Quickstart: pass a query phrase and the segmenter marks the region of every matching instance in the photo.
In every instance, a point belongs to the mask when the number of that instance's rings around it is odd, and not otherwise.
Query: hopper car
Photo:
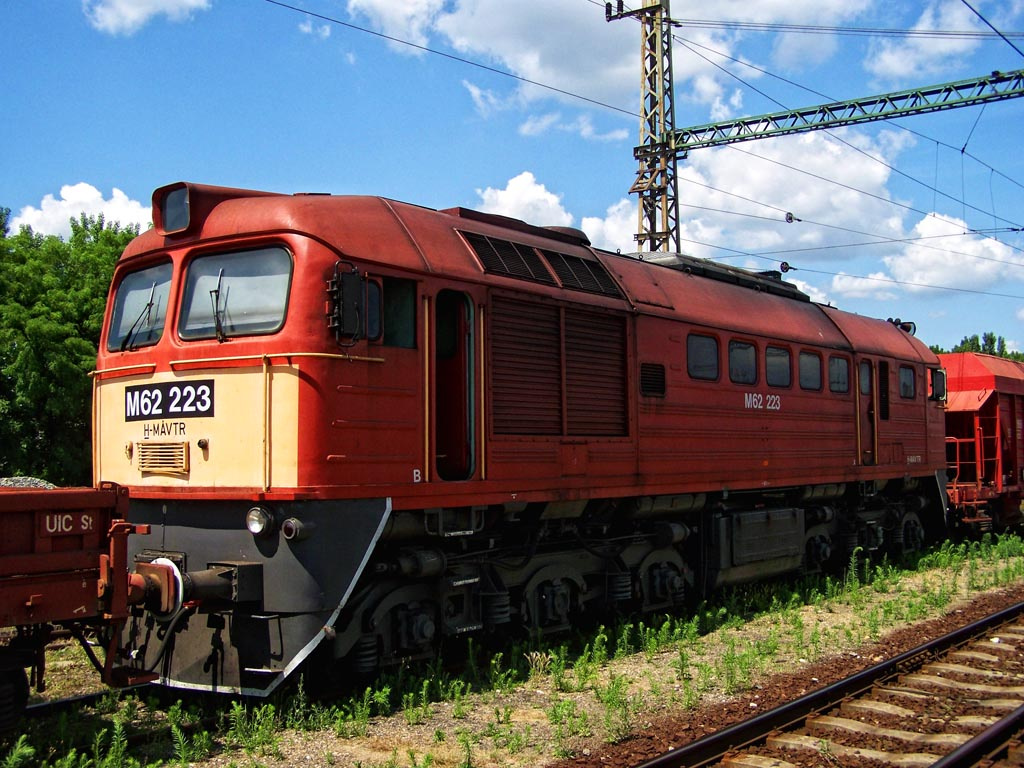
[[[432,655],[442,641],[475,633],[557,632],[604,611],[669,611],[728,585],[845,562],[853,550],[907,552],[946,530],[945,379],[938,357],[912,335],[911,323],[871,319],[814,302],[777,273],[761,274],[684,256],[615,253],[595,248],[579,229],[542,226],[462,208],[437,210],[379,197],[273,193],[178,182],[154,191],[154,226],[127,246],[115,269],[94,380],[94,473],[131,490],[130,520],[153,531],[129,541],[129,569],[170,571],[161,605],[132,608],[122,637],[123,662],[174,687],[266,695],[301,669],[369,674],[385,665]]]
[[[948,473],[948,498],[955,517],[965,525],[978,530],[1002,530],[1019,527],[1024,520],[1024,363],[982,353],[965,352],[939,355],[947,374],[949,394],[946,412],[946,438]]]

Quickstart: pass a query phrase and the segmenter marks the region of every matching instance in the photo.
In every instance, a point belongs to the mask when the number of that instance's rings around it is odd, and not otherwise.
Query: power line
[[[985,24],[991,29],[1022,57],[1024,57],[1024,53],[1001,32],[994,26],[977,10],[966,0],[962,0],[963,4],[969,9]]]
[[[277,0],[263,0],[267,3],[357,31],[434,55],[524,83],[633,117],[641,117],[637,112],[622,108],[563,89],[537,81],[494,67],[380,32]]]
[[[680,204],[685,207],[712,212],[780,223],[791,223],[798,222],[815,226],[873,238],[873,241],[865,242],[841,243],[800,248],[790,248],[769,253],[791,253],[894,244],[913,244],[918,247],[958,256],[962,256],[1009,266],[1024,267],[1024,261],[1009,261],[1004,259],[929,245],[921,242],[923,240],[973,236],[989,239],[984,233],[970,230],[937,235],[930,235],[915,237],[893,237],[813,220],[793,217],[791,213],[780,208],[698,182],[691,179],[683,179],[689,183],[699,186],[755,204],[769,208],[784,214],[782,219],[743,212],[684,203]],[[1024,253],[1024,249],[1005,243],[997,241],[1006,248]],[[1020,231],[1018,228],[1009,231]]]
[[[862,280],[916,288],[955,292],[986,296],[997,298],[1005,298],[1017,300],[1024,300],[1024,295],[1007,294],[952,286],[937,285],[872,276],[860,276],[846,273],[800,267],[798,271],[835,277],[847,277]],[[761,259],[777,265],[778,260],[762,254],[747,252],[686,238],[680,238],[685,242],[717,250],[727,251],[735,257],[744,257]]]
[[[766,23],[722,20],[690,19],[675,19],[679,23],[688,27],[777,33],[782,32],[789,33],[884,37],[932,38],[947,39],[990,39],[998,36],[1006,38],[997,31],[992,33],[976,30],[935,30],[845,26],[805,25],[781,23]],[[1024,32],[1013,32],[1006,35],[1011,37],[1024,38]]]
[[[878,163],[895,173],[937,194],[949,199],[973,210],[987,215],[994,212],[984,210],[946,193],[936,187],[918,179],[860,148],[827,129],[823,132],[832,139],[841,143],[853,150]],[[688,41],[676,35],[676,39],[683,43],[684,47],[705,61],[732,77],[740,83],[761,95],[783,109],[789,109],[788,106],[769,96],[729,70],[689,47]],[[796,169],[786,164],[781,163],[785,167]],[[965,154],[965,149],[960,149],[961,155]],[[1016,222],[1002,219],[1012,224]],[[925,212],[920,213],[927,216]]]
[[[618,107],[563,89],[559,88],[523,77],[516,74],[474,61],[469,59],[415,43],[390,35],[386,34],[333,17],[318,13],[293,5],[277,0],[266,0],[264,1],[282,8],[307,15],[327,22],[341,26],[415,49],[451,60],[460,63],[464,64],[495,74],[510,78],[520,82],[538,87],[565,96],[628,115],[632,117],[639,117],[638,113]],[[898,205],[926,216],[929,214],[920,211],[909,206],[903,205],[871,193],[851,187],[840,182],[826,178],[780,162],[738,149],[734,147],[730,148],[773,163],[797,172],[807,174],[826,182],[840,186],[860,194],[867,195],[891,204]],[[768,95],[763,93],[734,74],[723,68],[695,51],[691,51],[738,80],[749,88],[756,91],[766,98],[781,106],[781,104]],[[841,227],[815,222],[807,222],[812,223],[818,226],[831,227],[838,229],[844,229]],[[858,148],[854,147],[844,140],[834,137],[858,151],[864,152]],[[868,233],[859,233],[872,237],[884,237]],[[588,0],[593,4],[600,5],[596,0]],[[732,58],[720,52],[715,52],[728,58]],[[764,203],[757,203],[769,207],[774,207]],[[956,199],[942,193],[939,193],[952,199]],[[897,169],[887,166],[893,170],[899,173]],[[962,254],[969,256],[977,256],[974,254]],[[798,87],[803,87],[795,83],[791,83]],[[882,162],[875,158],[871,158],[878,162]],[[978,209],[974,208],[980,212],[987,213]],[[923,185],[927,188],[932,188],[927,185]],[[757,201],[750,200],[756,204]],[[1003,218],[1002,221],[1009,221]],[[743,254],[748,256],[753,254]],[[865,153],[868,157],[872,157]],[[739,254],[743,252],[735,252]],[[771,73],[765,73],[771,75]]]
[[[726,53],[681,36],[676,33],[675,38],[685,44],[705,50],[779,81],[817,96],[830,102],[837,101],[834,97],[760,67],[752,63],[732,56]],[[895,121],[894,126],[910,134],[961,153],[1019,188],[1024,189],[1024,184],[1009,176],[973,154],[948,143],[921,133]],[[769,100],[776,104],[780,103],[769,96]],[[729,70],[723,69],[728,75],[733,76]],[[744,85],[746,81],[740,80]]]

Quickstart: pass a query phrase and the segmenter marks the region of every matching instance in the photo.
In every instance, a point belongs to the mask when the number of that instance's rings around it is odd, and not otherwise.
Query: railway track
[[[639,768],[701,768],[708,765],[724,768],[799,768],[817,766],[862,768],[892,765],[913,768],[985,765],[1004,766],[1024,764],[1024,750],[1018,741],[1024,729],[1024,603],[1020,603],[796,700],[643,763]]]

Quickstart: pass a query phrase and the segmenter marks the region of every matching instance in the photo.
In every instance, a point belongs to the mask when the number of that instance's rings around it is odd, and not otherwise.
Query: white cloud
[[[180,22],[190,18],[195,10],[209,10],[211,0],[83,0],[82,4],[83,10],[90,24],[99,31],[114,35],[133,35],[155,16],[163,15],[172,21]]]
[[[899,294],[891,277],[882,272],[876,272],[866,277],[860,277],[841,272],[833,277],[831,285],[831,290],[847,299],[858,299],[891,300],[897,298]]]
[[[913,80],[938,74],[951,68],[980,45],[979,39],[920,37],[907,37],[897,40],[879,39],[870,46],[865,62],[865,69],[874,75],[885,80]],[[929,0],[913,29],[923,31],[946,30],[982,30],[981,22],[961,0]]]
[[[443,0],[348,0],[348,12],[369,19],[373,27],[382,33],[423,46],[447,44],[466,57],[508,72],[526,81],[509,87],[510,96],[499,96],[478,82],[470,92],[482,114],[491,114],[495,101],[521,105],[552,98],[577,107],[582,104],[573,94],[625,111],[631,130],[639,110],[638,89],[640,28],[633,19],[607,23],[600,3],[589,7],[578,0],[529,0],[512,4],[505,0],[462,0],[447,3]],[[738,113],[743,103],[735,81],[715,64],[739,71],[745,81],[760,79],[759,71],[740,67],[715,53],[737,57],[742,33],[705,28],[685,28],[678,33],[699,47],[689,50],[689,43],[676,43],[673,63],[678,116],[686,102],[707,107],[713,120]],[[714,17],[726,20],[831,25],[851,22],[871,7],[871,0],[727,0],[716,5]],[[827,60],[837,50],[830,35],[799,35],[797,43],[778,37],[774,56],[788,68],[804,67]],[[673,9],[675,18],[707,17],[703,9],[680,3]],[[532,83],[558,87],[561,93]],[[404,53],[417,52],[404,46]]]
[[[1008,265],[1024,266],[1024,259],[1019,252],[996,240],[970,233],[963,220],[939,214],[932,214],[916,223],[911,236],[920,240],[905,244],[900,252],[886,257],[884,261],[895,279],[907,283],[907,291],[918,292],[931,290],[919,286],[951,286],[971,290],[987,290],[999,285],[1006,277]]]
[[[560,114],[556,112],[542,115],[532,115],[525,120],[520,126],[518,130],[519,134],[525,136],[539,136],[547,133],[549,129],[556,125],[561,118]]]
[[[331,30],[330,25],[326,24],[318,25],[313,23],[312,18],[308,18],[299,24],[299,29],[302,33],[314,36],[322,40],[326,39],[330,36]]]
[[[562,127],[563,130],[573,133],[576,133],[585,140],[598,141],[602,142],[623,141],[630,137],[630,132],[624,129],[616,129],[603,133],[599,133],[594,127],[592,119],[589,115],[583,114],[570,123]]]
[[[775,65],[790,71],[806,70],[825,63],[837,52],[839,46],[835,35],[825,34],[781,33],[775,38],[772,57]]]
[[[831,302],[827,293],[816,286],[793,276],[792,272],[786,272],[781,279],[794,285],[800,290],[809,296],[812,301],[821,304],[830,304]]]
[[[107,223],[119,223],[124,227],[137,223],[143,231],[148,227],[152,219],[150,206],[128,198],[120,189],[114,188],[109,199],[104,199],[103,195],[96,187],[84,182],[61,186],[59,201],[50,194],[45,195],[39,207],[24,206],[11,222],[11,231],[16,231],[22,226],[30,226],[35,233],[47,235],[52,234],[67,239],[71,233],[70,220],[79,218],[82,213],[92,216],[102,215]]]
[[[541,136],[553,129],[568,133],[574,134],[586,141],[609,142],[626,141],[632,134],[624,129],[616,129],[601,133],[597,131],[590,116],[583,114],[570,121],[562,121],[560,113],[550,113],[542,115],[531,116],[519,126],[518,133],[523,136]]]
[[[347,8],[350,14],[362,16],[368,19],[375,29],[386,35],[424,47],[429,44],[429,32],[437,15],[443,7],[445,0],[403,0],[399,3],[392,0],[348,0]],[[420,54],[424,52],[398,43],[392,43],[392,48],[400,53],[411,54]]]
[[[507,100],[503,99],[492,91],[482,89],[475,84],[463,79],[462,84],[470,94],[475,106],[477,113],[482,117],[487,118],[492,114],[509,108],[512,104]]]
[[[488,212],[517,218],[532,224],[544,226],[572,226],[573,216],[562,207],[561,197],[549,191],[544,185],[539,183],[531,172],[525,171],[508,181],[504,189],[488,188],[476,191],[482,201],[481,210]]]
[[[770,260],[785,259],[797,267],[806,259],[831,260],[833,251],[798,251],[872,239],[864,231],[881,240],[903,237],[902,210],[887,203],[890,169],[872,159],[876,157],[892,163],[901,146],[897,142],[877,140],[851,130],[837,131],[852,147],[837,141],[822,133],[810,133],[695,152],[678,168],[680,216],[684,240],[683,249],[700,256],[720,259],[732,252],[762,254]],[[851,253],[839,251],[834,256],[848,259]],[[794,215],[793,223],[786,222],[786,213]],[[787,249],[796,253],[776,253]]]
[[[613,251],[619,250],[625,253],[634,252],[638,249],[635,237],[638,219],[637,202],[627,199],[623,199],[607,208],[604,218],[596,217],[583,217],[581,228],[588,236],[595,247]]]

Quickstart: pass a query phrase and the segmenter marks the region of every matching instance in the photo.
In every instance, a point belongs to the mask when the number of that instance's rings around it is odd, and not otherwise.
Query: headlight
[[[270,512],[264,508],[259,506],[254,506],[247,511],[245,521],[247,529],[255,536],[266,534],[273,530],[273,518]]]

